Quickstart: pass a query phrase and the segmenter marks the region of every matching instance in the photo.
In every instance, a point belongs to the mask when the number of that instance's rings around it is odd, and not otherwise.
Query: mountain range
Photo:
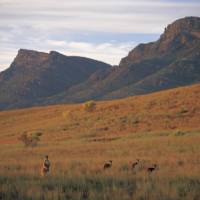
[[[0,109],[6,109],[28,107],[39,105],[43,105],[65,103],[75,103],[82,102],[93,99],[96,100],[101,100],[121,98],[129,96],[144,94],[171,88],[193,84],[200,81],[200,17],[187,17],[178,20],[166,27],[164,32],[157,41],[146,44],[141,44],[128,53],[128,57],[122,58],[118,66],[112,66],[106,63],[87,58],[72,56],[66,56],[54,51],[47,53],[39,52],[31,50],[20,49],[16,57],[8,69],[0,73]]]

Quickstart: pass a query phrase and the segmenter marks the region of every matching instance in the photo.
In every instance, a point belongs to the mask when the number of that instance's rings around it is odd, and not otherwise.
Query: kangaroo
[[[50,168],[50,162],[48,158],[48,155],[46,155],[42,166],[41,169],[41,176],[43,176],[47,175],[48,172],[49,174]]]
[[[154,164],[153,167],[151,167],[147,168],[147,172],[151,173],[152,171],[153,173],[154,169],[155,171],[158,166],[157,164]]]
[[[112,160],[109,161],[105,163],[103,168],[104,170],[112,167]]]
[[[135,168],[139,163],[139,159],[137,159],[135,163],[134,161],[131,166],[133,170],[134,168],[135,170]]]

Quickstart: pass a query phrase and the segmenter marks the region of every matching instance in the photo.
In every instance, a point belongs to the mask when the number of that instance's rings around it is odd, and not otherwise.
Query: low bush
[[[175,131],[173,135],[176,136],[184,136],[186,133],[180,130],[176,130],[178,131]]]
[[[41,132],[37,132],[30,135],[29,135],[25,132],[21,134],[18,139],[19,140],[26,146],[24,147],[33,147],[37,146],[39,141],[40,141],[40,136],[41,138],[42,134]]]
[[[96,109],[96,102],[94,101],[87,101],[89,102],[85,102],[84,105],[84,110],[90,112]]]

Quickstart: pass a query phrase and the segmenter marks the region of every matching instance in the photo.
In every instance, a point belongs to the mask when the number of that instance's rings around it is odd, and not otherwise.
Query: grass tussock
[[[40,178],[42,177],[19,176],[14,178],[2,176],[0,178],[0,197],[5,200],[22,199],[27,200],[31,199],[40,200],[44,199],[46,200],[53,199],[58,200],[72,199],[76,200],[80,199],[100,200],[113,199],[118,200],[125,199],[129,200],[133,199],[138,200],[144,199],[145,200],[153,199],[172,200],[198,200],[200,196],[200,179],[192,177],[184,177],[162,178],[156,175],[152,176],[139,177],[134,175],[130,176],[124,175],[119,176],[109,175],[95,175],[78,176],[75,175],[71,176],[59,176]]]

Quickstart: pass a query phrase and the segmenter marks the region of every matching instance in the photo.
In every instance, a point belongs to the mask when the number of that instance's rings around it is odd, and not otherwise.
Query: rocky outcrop
[[[45,53],[28,50],[19,50],[17,56],[9,68],[0,74],[0,108],[3,109],[25,107],[36,105],[43,105],[65,103],[72,103],[81,102],[92,99],[99,99],[97,100],[108,99],[121,98],[133,95],[144,94],[152,92],[191,84],[200,82],[200,17],[187,17],[178,20],[167,26],[164,32],[157,41],[146,44],[141,44],[129,52],[128,56],[122,59],[119,66],[111,66],[102,62],[80,57],[66,56],[54,51],[49,53]]]
[[[97,71],[102,70],[109,69],[111,66],[102,62],[101,62],[87,58],[70,56],[66,56],[54,51],[47,53],[40,52],[29,50],[20,49],[10,68],[1,73],[0,74],[0,109],[6,108],[30,106],[37,102],[40,99],[46,98],[50,96],[53,96],[66,90],[73,85],[78,84],[88,79],[91,75]]]

